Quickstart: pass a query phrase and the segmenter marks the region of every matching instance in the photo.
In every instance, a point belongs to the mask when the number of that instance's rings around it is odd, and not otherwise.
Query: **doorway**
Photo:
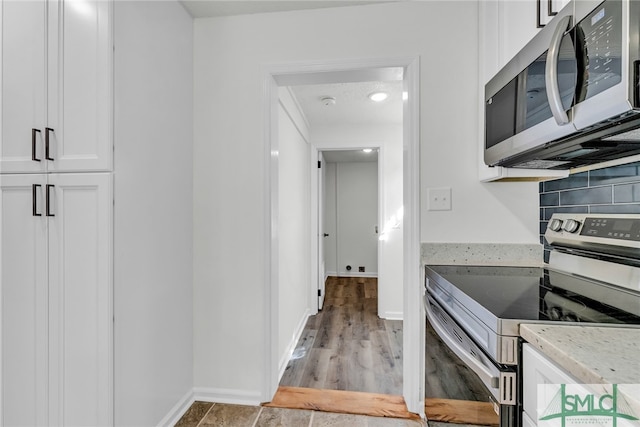
[[[402,320],[378,317],[379,274],[378,247],[387,243],[379,240],[379,217],[384,215],[382,196],[394,183],[379,177],[378,146],[355,150],[324,150],[319,153],[318,184],[318,229],[320,286],[326,285],[326,289],[318,288],[318,312],[309,317],[280,381],[280,386],[352,391],[398,395],[402,395]],[[387,141],[386,147],[389,152],[395,147],[401,159],[402,143],[401,131],[397,131],[396,140]],[[402,292],[401,276],[386,285],[395,286],[395,292]],[[398,186],[397,191],[402,192],[401,179],[395,182]],[[400,100],[402,95],[399,90],[397,95]]]
[[[318,227],[319,245],[318,253],[319,279],[319,300],[318,309],[322,309],[322,297],[325,295],[321,287],[328,277],[353,277],[378,278],[379,268],[379,256],[378,252],[381,209],[380,200],[384,192],[384,176],[380,176],[378,146],[355,150],[326,150],[319,153],[321,167],[318,171]],[[401,284],[401,276],[396,278]]]
[[[419,329],[422,315],[420,305],[414,303],[420,299],[419,267],[418,192],[418,136],[417,121],[418,103],[417,78],[418,66],[416,58],[381,60],[346,62],[319,65],[291,65],[269,68],[266,81],[267,116],[265,134],[268,141],[267,152],[269,168],[265,188],[270,196],[268,202],[271,215],[268,240],[269,272],[265,290],[270,297],[265,312],[265,349],[268,355],[265,383],[265,401],[273,396],[277,387],[279,374],[277,361],[281,359],[278,346],[279,304],[278,285],[280,278],[278,258],[278,238],[277,221],[279,217],[278,194],[278,174],[279,162],[277,112],[278,104],[278,87],[304,83],[352,81],[359,74],[384,73],[389,71],[390,67],[401,68],[404,73],[403,82],[409,98],[404,102],[403,143],[403,192],[405,196],[402,209],[403,215],[401,232],[404,238],[403,253],[403,312],[405,320],[403,350],[405,356],[403,394],[409,410],[418,413],[423,413],[420,382],[419,377],[423,371],[420,351],[424,338]],[[311,252],[318,251],[317,236],[316,232],[312,237]],[[318,281],[317,263],[310,275],[313,281]],[[312,163],[317,161],[317,151],[311,150]],[[310,191],[314,192],[313,182]],[[386,217],[383,222],[389,222]]]

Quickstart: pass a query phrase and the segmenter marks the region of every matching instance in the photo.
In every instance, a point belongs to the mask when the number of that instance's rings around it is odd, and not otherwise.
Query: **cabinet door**
[[[1,16],[0,23],[0,79],[1,83],[0,94],[0,173],[23,172],[40,172],[46,170],[46,162],[32,160],[32,149],[35,149],[35,157],[41,160],[44,153],[43,144],[43,133],[46,120],[45,112],[46,76],[46,2],[40,1],[5,0],[0,5]],[[32,128],[41,131],[35,133],[35,147],[32,146]]]
[[[0,381],[2,385],[0,404],[0,426],[34,426],[47,425],[47,362],[48,358],[47,335],[48,292],[47,285],[47,244],[46,221],[43,216],[34,216],[34,196],[36,214],[42,213],[45,175],[0,175]]]
[[[49,174],[49,205],[47,210],[49,231],[50,332],[50,409],[51,425],[72,425],[99,426],[112,425],[113,404],[112,361],[112,211],[113,207],[111,178],[109,174],[94,173],[90,174]]]
[[[49,132],[50,152],[53,161],[48,161],[49,171],[107,171],[112,168],[112,54],[113,50],[111,17],[112,13],[112,2],[103,0],[66,1],[60,0],[49,0],[48,39],[48,127],[54,130]]]
[[[534,348],[529,344],[523,344],[523,410],[534,420],[538,420],[539,416],[544,412],[545,408],[553,398],[556,389],[552,387],[543,387],[539,389],[539,385],[579,384],[579,382],[568,373]]]
[[[502,54],[501,67],[513,58],[540,30],[537,26],[537,9],[535,1],[502,1],[501,4],[502,9],[501,14],[501,32]],[[539,0],[543,3],[546,11],[546,0]]]

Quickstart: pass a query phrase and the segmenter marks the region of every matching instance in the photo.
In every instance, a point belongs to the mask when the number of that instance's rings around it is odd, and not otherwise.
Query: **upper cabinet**
[[[542,25],[551,20],[553,16],[548,16],[549,6],[554,13],[570,1],[568,0],[491,0],[479,2],[479,116],[480,132],[478,161],[479,165],[479,179],[483,181],[512,180],[544,180],[567,176],[569,171],[538,169],[519,169],[500,167],[488,167],[484,163],[484,85],[536,35]],[[548,1],[552,2],[550,7]]]
[[[76,171],[110,171],[112,166],[112,30],[111,25],[112,3],[103,1],[68,1],[58,0],[36,1],[4,0],[2,4],[2,14],[0,22],[1,66],[0,173],[28,173]]]

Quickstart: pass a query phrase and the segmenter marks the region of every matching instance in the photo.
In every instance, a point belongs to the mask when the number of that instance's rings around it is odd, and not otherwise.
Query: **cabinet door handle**
[[[51,157],[50,156],[50,133],[55,131],[54,130],[54,129],[47,127],[45,129],[45,158],[52,161],[55,159]]]
[[[40,162],[41,160],[37,158],[36,151],[36,144],[37,134],[41,132],[39,129],[32,128],[32,161],[35,161]]]
[[[32,215],[35,216],[42,216],[42,214],[37,212],[37,198],[38,188],[42,188],[40,184],[32,184]]]
[[[536,28],[542,28],[546,25],[542,24],[542,23],[540,19],[541,18],[540,13],[541,15],[541,1],[543,0],[536,0]]]
[[[553,0],[547,0],[547,7],[548,5],[547,15],[550,17],[557,15],[558,12],[554,11],[553,10]]]
[[[55,214],[51,213],[50,209],[51,205],[50,190],[56,186],[48,183],[46,186],[46,216],[51,217],[55,216]]]

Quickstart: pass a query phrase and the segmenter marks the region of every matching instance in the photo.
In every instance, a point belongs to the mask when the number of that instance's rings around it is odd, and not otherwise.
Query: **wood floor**
[[[280,383],[281,386],[314,388],[318,389],[343,390],[398,395],[402,395],[402,321],[380,319],[377,315],[377,278],[344,278],[330,277],[326,284],[326,295],[323,309],[316,315],[310,317],[290,361],[287,366]]]

